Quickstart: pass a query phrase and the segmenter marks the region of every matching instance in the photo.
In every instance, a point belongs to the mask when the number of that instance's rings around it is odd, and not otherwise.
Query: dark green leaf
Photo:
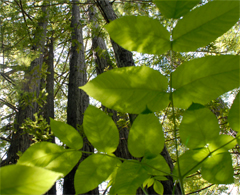
[[[231,28],[239,19],[239,1],[212,1],[193,10],[183,17],[183,19],[179,20],[176,26],[173,30],[173,47],[172,45],[174,51],[182,52],[195,51],[197,48],[202,47],[208,44],[216,39]]]
[[[228,120],[231,128],[233,128],[233,130],[236,130],[234,131],[240,132],[240,93],[238,93],[229,112]]]
[[[158,20],[154,19],[144,16],[125,16],[111,22],[105,27],[109,33],[111,38],[117,43],[124,48],[131,51],[135,51],[143,53],[156,54],[162,54],[169,50],[170,50],[170,34],[162,25]]]
[[[104,105],[117,111],[138,114],[142,113],[147,108],[153,112],[158,111],[168,106],[169,100],[169,96],[166,92],[168,84],[167,78],[162,75],[157,71],[152,69],[145,66],[140,67],[128,67],[115,69],[105,72],[86,84],[86,85],[80,88],[87,92],[89,95],[98,100]]]
[[[103,112],[96,108],[92,106],[89,106],[86,110],[84,114],[83,126],[84,130],[85,133],[88,139],[95,148],[100,152],[102,152],[111,153],[115,151],[119,143],[119,132],[115,124],[111,118]]]
[[[219,127],[217,118],[215,116],[209,109],[205,108],[199,108],[199,104],[193,104],[184,112],[183,117],[183,119],[179,128],[180,137],[182,142],[188,147],[193,149],[195,148],[199,148],[207,146],[207,144],[218,137],[219,137],[220,128]]]
[[[23,195],[39,195],[43,194],[49,190],[54,183],[62,174],[38,167],[34,167],[19,165],[8,165],[1,168],[0,169],[0,181],[1,179],[0,191],[2,195],[5,194],[14,195],[12,194]]]
[[[226,152],[228,153],[224,153],[213,155],[206,160],[203,164],[201,173],[203,178],[209,182],[211,183],[218,184],[229,184],[234,182],[233,173],[232,161],[230,153]]]
[[[56,121],[52,119],[50,119],[50,122],[51,130],[60,140],[61,141],[69,147],[77,150],[82,148],[83,146],[83,140],[81,136],[77,130],[71,126],[65,123],[58,121]]]
[[[153,114],[140,114],[134,121],[129,133],[128,140],[128,149],[132,156],[137,157],[141,157],[145,155],[155,156],[159,154],[162,150],[164,146],[164,137],[161,124],[159,123],[159,119]]]
[[[52,143],[46,142],[43,142],[35,144],[34,145],[27,149],[24,153],[20,158],[18,162],[18,164],[23,165],[40,167],[48,169],[52,171],[58,172],[63,174],[64,176],[68,174],[77,163],[80,159],[82,154],[80,151],[77,151],[69,149],[64,149],[64,148]]]
[[[111,157],[106,155],[100,154],[92,154],[92,155],[88,157],[80,163],[80,164],[76,172],[74,179],[74,183],[76,194],[82,194],[94,189],[101,183],[106,180],[113,171],[117,165],[121,163],[115,156]]]
[[[124,195],[129,194],[136,194],[137,189],[141,186],[141,185],[149,176],[146,171],[143,167],[142,164],[137,161],[133,160],[131,161],[126,161],[119,167],[116,178],[115,177],[115,182],[112,187],[110,191],[110,194],[116,194],[120,195],[120,194]]]
[[[162,15],[163,15],[168,18],[172,18],[177,19],[182,16],[183,16],[189,12],[194,6],[200,2],[199,0],[183,0],[185,1],[179,0],[164,0],[158,1],[160,0],[154,0],[153,2],[156,4],[160,11]]]
[[[195,59],[184,63],[178,67],[176,71],[172,73],[172,85],[175,90],[173,94],[174,102],[174,106],[186,109],[190,106],[192,102],[203,104],[205,104],[221,95],[226,92],[235,88],[239,87],[239,56],[226,55],[224,56],[210,56],[198,59]]]
[[[142,162],[144,167],[147,171],[149,174],[154,175],[166,175],[170,174],[170,169],[165,159],[159,154],[155,157],[154,158],[150,158],[144,157],[141,162]]]

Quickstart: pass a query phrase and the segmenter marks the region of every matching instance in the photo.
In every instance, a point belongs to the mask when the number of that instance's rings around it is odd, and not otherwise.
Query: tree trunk
[[[80,126],[83,122],[83,114],[87,107],[89,102],[89,98],[85,92],[79,89],[79,86],[84,86],[87,82],[87,78],[85,62],[83,41],[82,28],[80,21],[80,12],[78,4],[79,0],[73,0],[72,7],[72,16],[71,27],[73,28],[72,35],[72,41],[70,63],[70,69],[68,90],[68,94],[67,117],[67,123],[80,131]],[[64,178],[63,193],[66,194],[75,194],[74,183],[74,177],[77,167],[77,166]],[[94,148],[90,144],[86,138],[84,138],[84,142],[83,151],[94,152]],[[93,190],[86,194],[98,194],[98,189]],[[88,155],[87,156],[84,152],[80,161],[80,162],[85,159]]]
[[[120,67],[135,66],[134,61],[131,52],[121,47],[116,43],[112,40],[111,41],[114,51],[117,63],[117,66]],[[95,0],[95,1],[105,20],[108,24],[111,21],[116,19],[117,17],[112,7],[111,3],[109,3],[109,0]],[[123,132],[122,130],[122,136],[120,130],[120,135],[123,139],[125,143],[122,143],[123,145],[117,156],[121,157],[126,158],[125,156],[121,156],[119,155],[124,155],[128,156],[127,142],[128,135],[128,131],[126,128]],[[164,194],[172,194],[173,188],[174,186],[172,177],[169,177],[169,180],[165,181],[162,182],[162,183],[164,187]],[[169,165],[172,171],[173,165],[172,160],[167,150],[166,145],[161,153]],[[154,188],[150,188],[146,191],[150,194],[158,194],[152,189]],[[175,190],[175,194],[181,194],[180,188],[177,186]],[[136,116],[137,115],[130,115],[130,121],[133,121]],[[141,190],[137,192],[139,193],[137,194],[142,193]]]
[[[50,123],[50,117],[53,118],[54,118],[54,57],[53,36],[52,36],[50,41],[48,53],[46,61],[47,66],[48,64],[48,68],[47,72],[50,74],[47,74],[46,81],[46,91],[48,95],[47,96],[46,104],[44,107],[44,117],[48,123],[49,125]],[[56,182],[46,194],[47,195],[55,195],[56,193]],[[56,137],[52,136],[50,142],[55,143],[55,138]]]
[[[43,6],[42,11],[43,17],[41,17],[37,27],[34,39],[34,44],[32,49],[37,52],[37,51],[41,53],[39,57],[32,61],[29,70],[25,73],[25,77],[23,82],[22,89],[21,97],[19,101],[19,110],[16,115],[14,127],[14,132],[12,135],[11,143],[7,153],[7,157],[3,162],[2,160],[1,166],[9,164],[16,164],[18,157],[17,153],[20,151],[22,153],[26,151],[32,142],[32,136],[24,132],[21,128],[22,124],[23,124],[25,119],[30,118],[28,119],[34,120],[33,114],[38,111],[38,106],[37,102],[33,102],[34,97],[38,98],[40,90],[40,84],[41,74],[39,73],[42,67],[43,60],[43,56],[45,40],[46,33],[47,19],[47,11],[45,6]],[[46,3],[44,1],[43,5]]]

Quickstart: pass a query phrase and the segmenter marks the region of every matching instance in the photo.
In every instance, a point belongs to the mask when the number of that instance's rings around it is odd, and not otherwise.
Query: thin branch
[[[212,184],[204,188],[191,192],[185,195],[193,194],[197,193],[206,189],[216,184]]]

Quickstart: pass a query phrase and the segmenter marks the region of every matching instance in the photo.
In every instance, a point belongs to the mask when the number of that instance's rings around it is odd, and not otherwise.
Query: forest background
[[[50,130],[49,117],[65,122],[71,125],[82,133],[83,114],[88,105],[89,97],[77,88],[84,85],[101,73],[118,67],[135,66],[145,65],[159,71],[168,78],[171,70],[170,53],[167,52],[161,55],[140,54],[135,52],[132,53],[122,48],[109,38],[108,32],[103,28],[107,23],[122,16],[134,15],[149,16],[157,19],[166,27],[170,26],[172,21],[166,18],[151,1],[115,1],[109,2],[108,0],[92,1],[36,1],[14,0],[10,1],[4,0],[1,4],[1,90],[0,98],[1,112],[0,140],[1,144],[1,166],[16,163],[19,157],[30,145],[43,141],[54,142],[53,136]],[[210,44],[195,51],[186,53],[181,52],[173,54],[175,68],[187,61],[204,56],[215,56],[227,54],[238,55],[240,51],[239,34],[239,21],[229,31]],[[120,144],[115,155],[120,157],[129,159],[133,158],[127,149],[128,130],[136,116],[117,112],[106,108],[95,100],[90,98],[90,104],[102,109],[111,116],[117,125],[120,133]],[[230,128],[227,118],[231,102],[228,98],[234,99],[239,90],[235,89],[208,103],[207,106],[217,117],[222,134],[236,136],[236,132]],[[184,187],[187,194],[195,193],[206,194],[218,194],[231,191],[228,186],[209,183],[201,177],[201,172],[197,171],[185,179]],[[169,107],[156,114],[163,125],[166,147],[173,163],[176,162],[175,144],[176,138],[173,130],[173,113]],[[239,145],[231,150],[233,162],[235,187],[239,186]],[[65,177],[63,188],[64,194],[74,194],[73,183],[74,170]],[[93,148],[85,137],[84,151],[94,152]],[[183,109],[176,109],[176,119],[179,124],[182,118]],[[178,134],[179,151],[185,151],[184,147],[180,142]],[[200,6],[208,1],[199,1],[195,6]],[[52,194],[56,193],[54,187],[48,192]],[[96,194],[98,190],[96,189],[89,193]],[[83,155],[82,160],[89,155]],[[165,192],[167,187],[163,183]]]

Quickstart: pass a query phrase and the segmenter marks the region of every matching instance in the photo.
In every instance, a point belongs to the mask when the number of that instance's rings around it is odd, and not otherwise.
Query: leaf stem
[[[175,147],[177,162],[178,169],[179,181],[180,186],[182,194],[185,194],[183,184],[183,178],[181,174],[179,160],[178,161],[179,157],[178,148],[178,143],[177,138],[178,140],[177,133],[177,129],[175,113],[173,98],[173,94],[172,81],[172,73],[173,71],[171,71],[170,78],[170,99],[172,107],[173,120],[174,126],[174,133]],[[172,69],[173,70],[173,55],[172,46],[171,44],[170,57],[170,66]],[[172,35],[172,30],[171,33]]]

